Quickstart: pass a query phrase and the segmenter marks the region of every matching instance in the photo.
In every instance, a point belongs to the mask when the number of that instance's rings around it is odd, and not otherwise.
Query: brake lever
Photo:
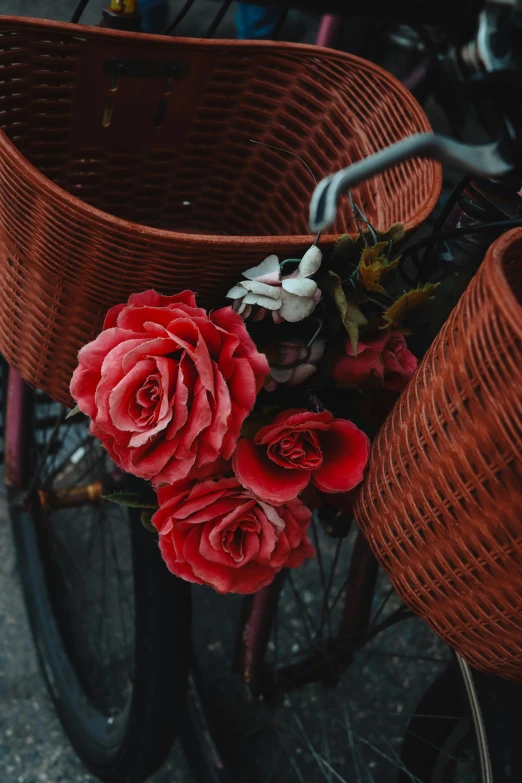
[[[404,139],[342,170],[323,179],[317,184],[311,200],[309,225],[312,233],[318,233],[332,226],[335,219],[340,196],[357,185],[412,157],[421,157],[428,158],[470,174],[481,177],[501,177],[514,170],[514,162],[507,160],[502,153],[505,146],[502,141],[483,145],[469,145],[431,133],[421,133]]]

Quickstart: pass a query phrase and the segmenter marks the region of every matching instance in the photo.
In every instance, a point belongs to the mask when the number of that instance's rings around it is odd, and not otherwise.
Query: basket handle
[[[316,187],[311,200],[309,225],[313,233],[323,231],[333,225],[341,195],[362,182],[412,157],[425,157],[477,176],[486,177],[501,177],[513,170],[515,164],[503,155],[505,145],[501,141],[483,145],[469,145],[431,133],[421,133],[404,139],[344,169],[321,180]]]

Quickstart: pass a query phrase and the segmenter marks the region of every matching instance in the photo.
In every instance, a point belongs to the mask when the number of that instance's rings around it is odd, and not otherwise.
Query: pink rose
[[[325,340],[316,339],[309,348],[303,344],[288,340],[275,345],[273,350],[277,353],[276,363],[270,364],[270,379],[265,382],[265,389],[271,392],[275,390],[279,384],[283,384],[288,388],[294,387],[308,380],[317,370],[317,365],[324,355],[325,347]]]
[[[339,387],[354,384],[360,386],[381,386],[396,391],[402,391],[413,374],[419,361],[408,349],[404,336],[400,331],[387,332],[359,343],[357,358],[349,340],[345,341],[345,353],[336,359],[333,369],[333,377]]]
[[[174,296],[163,296],[152,290],[130,296],[128,303],[112,308],[107,315],[101,334],[79,352],[79,363],[73,375],[70,389],[81,410],[91,418],[91,433],[100,439],[114,461],[128,472],[149,480],[156,486],[170,483],[185,477],[190,470],[214,461],[219,457],[229,459],[234,451],[243,421],[252,409],[269,369],[265,356],[259,353],[247,332],[243,320],[229,307],[213,312],[210,316],[196,305],[194,293],[186,291]]]
[[[169,570],[178,576],[189,581],[209,585],[221,593],[252,593],[268,584],[283,567],[295,568],[314,555],[315,551],[306,533],[311,520],[311,512],[301,501],[294,499],[284,505],[274,506],[262,501],[240,484],[237,478],[218,475],[198,482],[186,479],[170,487],[161,488],[157,491],[159,508],[151,520],[159,532],[160,550]]]
[[[343,419],[337,419],[329,412],[315,413],[302,409],[290,409],[277,415],[269,425],[260,429],[252,440],[244,438],[240,439],[233,457],[233,470],[243,485],[268,502],[283,503],[297,496],[311,481],[322,491],[328,493],[347,492],[362,481],[369,455],[369,438],[351,422]]]

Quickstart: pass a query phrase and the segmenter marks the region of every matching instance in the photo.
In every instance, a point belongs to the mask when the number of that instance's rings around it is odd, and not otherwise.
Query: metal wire
[[[434,241],[427,245],[423,258],[423,262],[429,264],[432,256],[438,245],[438,235],[443,229],[446,222],[450,215],[452,210],[466,187],[467,187],[471,180],[471,176],[467,175],[459,181],[452,191],[443,208],[434,226],[431,236]]]
[[[494,221],[470,226],[466,226],[452,230],[440,232],[436,235],[432,234],[409,246],[402,252],[398,266],[399,271],[403,274],[401,269],[406,259],[412,254],[434,242],[439,242],[457,237],[489,230],[497,228],[499,229],[504,228],[507,230],[522,225],[522,218],[513,218],[508,220]]]
[[[80,0],[77,5],[75,10],[71,18],[71,23],[78,23],[83,13],[89,2],[89,0]]]
[[[167,35],[171,34],[174,30],[184,18],[191,8],[195,1],[196,0],[186,0],[185,4],[182,7],[178,13],[165,29],[164,29],[162,34]]]
[[[227,12],[231,5],[234,0],[224,0],[219,10],[209,28],[207,32],[205,37],[210,38],[213,36]]]

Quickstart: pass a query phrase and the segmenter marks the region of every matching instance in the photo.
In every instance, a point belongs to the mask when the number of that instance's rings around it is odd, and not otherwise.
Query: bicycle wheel
[[[233,597],[221,598],[204,588],[195,589],[194,600],[199,615],[222,613],[222,633],[218,641],[202,623],[195,628],[201,692],[207,717],[224,765],[237,783],[244,781],[308,783],[322,782],[393,783],[401,773],[409,781],[425,783],[408,770],[401,756],[402,741],[427,685],[452,662],[451,652],[423,622],[405,610],[383,573],[378,574],[376,586],[364,542],[354,530],[344,537],[332,538],[316,518],[311,533],[318,556],[299,569],[281,575],[279,589],[275,586],[264,608],[254,618],[246,601],[249,623],[240,620],[242,604]],[[471,743],[471,754],[463,744],[452,746],[459,755],[454,765],[445,765],[444,783],[484,783]],[[468,719],[469,703],[465,690],[457,701],[450,717],[453,727]],[[242,678],[226,671],[237,638],[242,655],[236,656]],[[433,754],[432,765],[449,753],[447,739],[451,725]],[[359,615],[351,637],[340,633],[351,611]],[[245,641],[252,632],[252,623],[257,626],[257,639],[245,653]],[[348,591],[360,600],[342,606]],[[259,626],[270,617],[264,631]],[[202,722],[199,731],[207,731]]]
[[[28,492],[10,492],[10,511],[29,619],[45,679],[64,728],[74,748],[87,767],[102,780],[124,783],[142,780],[155,770],[170,750],[183,703],[190,655],[190,595],[186,584],[173,578],[163,566],[155,537],[141,526],[139,514],[103,500],[101,495],[126,479],[115,470],[99,442],[88,435],[87,422],[82,415],[65,422],[66,410],[37,391],[31,395],[31,416],[27,434]]]
[[[408,783],[412,778],[420,780],[424,783],[452,783],[470,780],[469,770],[474,755],[472,721],[466,706],[459,668],[455,662],[437,677],[423,695],[419,704],[409,721],[401,750],[401,759],[405,768],[399,772],[397,783]]]

